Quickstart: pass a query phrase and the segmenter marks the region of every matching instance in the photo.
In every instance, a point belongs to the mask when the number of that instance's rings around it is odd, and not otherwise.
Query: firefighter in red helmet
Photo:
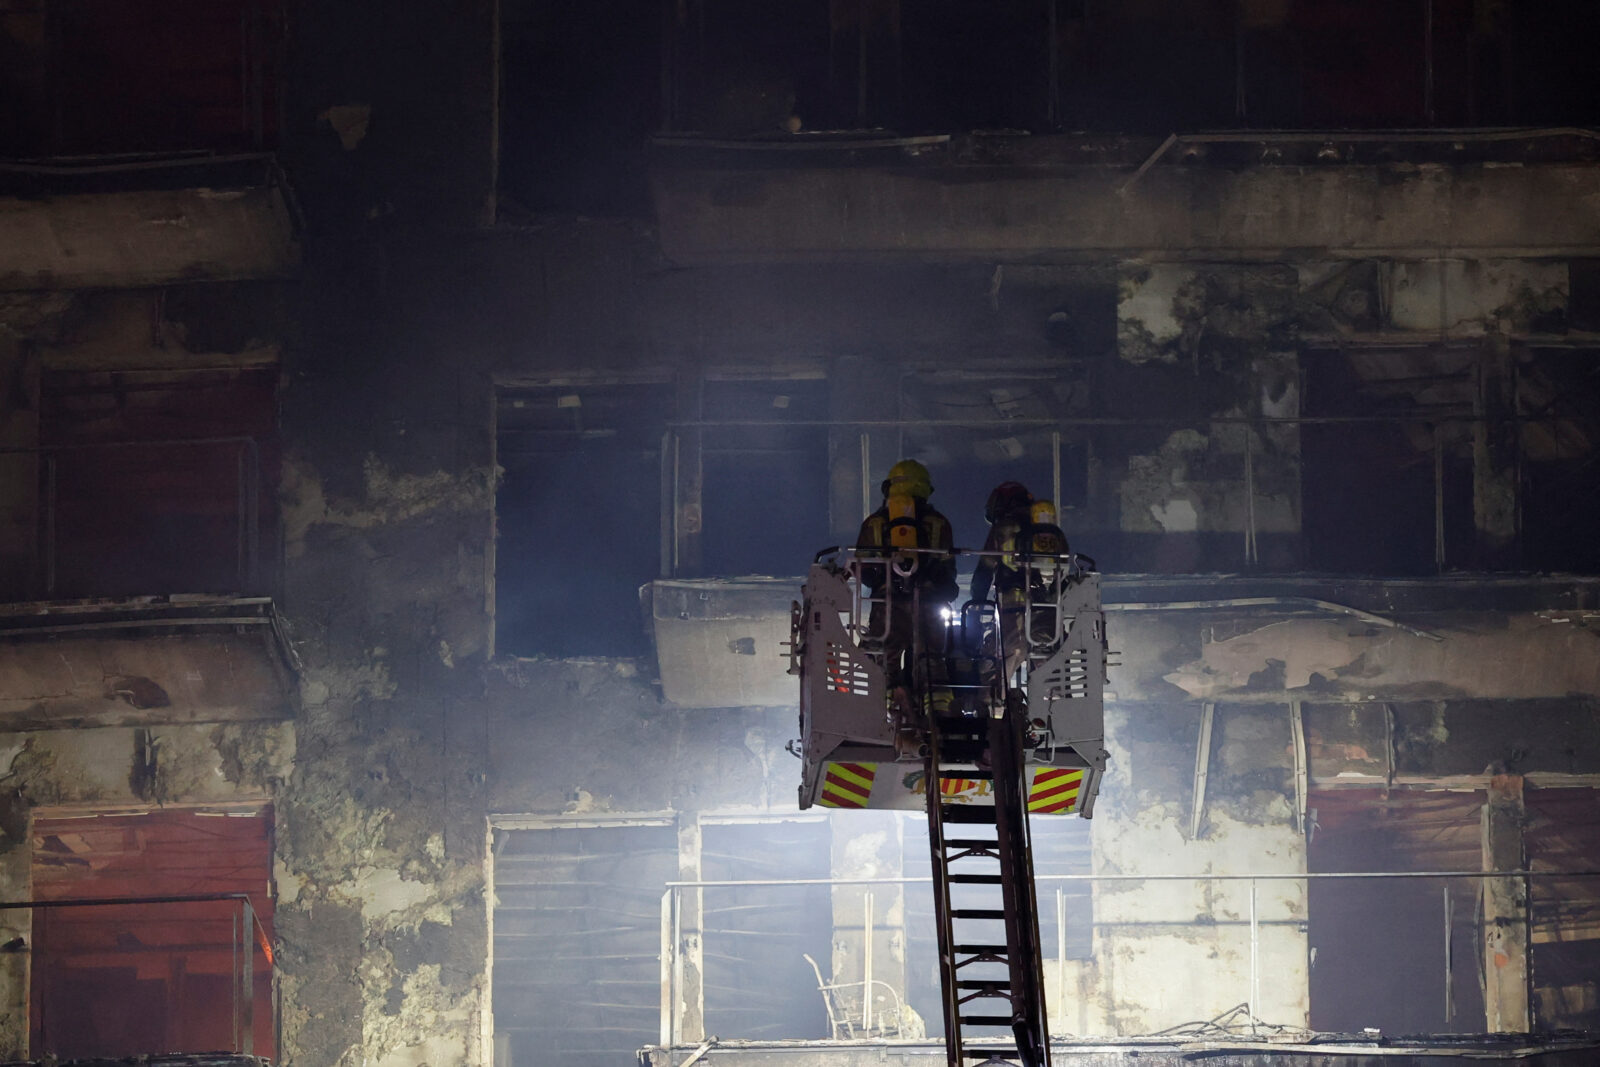
[[[985,517],[991,526],[970,585],[971,600],[985,602],[993,592],[997,610],[999,650],[991,643],[986,652],[991,655],[1003,654],[1005,676],[1012,679],[1026,656],[1023,625],[1028,599],[1027,579],[1020,556],[1028,552],[1027,533],[1031,523],[1030,509],[1035,499],[1026,487],[1014,481],[1007,481],[992,490],[986,503]]]

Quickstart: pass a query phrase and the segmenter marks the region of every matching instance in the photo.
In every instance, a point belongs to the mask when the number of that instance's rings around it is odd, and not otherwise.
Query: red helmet
[[[1009,480],[996,487],[990,494],[986,503],[985,516],[988,522],[992,524],[1002,518],[1017,517],[1026,518],[1033,499],[1032,495],[1022,484]]]

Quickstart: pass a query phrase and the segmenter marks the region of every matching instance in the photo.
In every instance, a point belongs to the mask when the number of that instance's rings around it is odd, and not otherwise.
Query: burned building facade
[[[1094,820],[1036,825],[1048,993],[1055,1036],[1133,1040],[1249,1006],[1253,1032],[1540,1033],[1600,1026],[1600,883],[1582,877],[1600,840],[1594,355],[1600,343],[1600,186],[1591,22],[1576,4],[1083,4],[1061,0],[999,14],[968,3],[321,5],[240,2],[200,13],[158,3],[1,2],[0,357],[5,362],[0,885],[8,902],[181,896],[135,909],[39,906],[0,913],[0,1053],[17,1058],[247,1047],[294,1065],[516,1065],[679,1060],[716,1034],[703,1056],[858,1055],[816,1039],[937,1040],[924,827],[888,813],[799,813],[793,680],[784,674],[790,600],[816,549],[850,541],[895,459],[925,462],[959,545],[981,544],[987,490],[1013,478],[1056,500],[1073,546],[1101,563],[1116,662],[1106,711],[1110,767]]]

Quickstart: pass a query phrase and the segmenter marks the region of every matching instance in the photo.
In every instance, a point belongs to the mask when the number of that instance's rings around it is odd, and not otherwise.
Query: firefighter
[[[1005,678],[1012,680],[1027,655],[1022,628],[1028,601],[1027,579],[1021,557],[1029,551],[1028,536],[1031,525],[1032,494],[1020,483],[1008,481],[991,490],[984,512],[990,528],[970,585],[971,600],[980,603],[989,600],[993,591],[997,614],[997,624],[984,649],[989,656],[998,656],[1003,650]]]
[[[1060,597],[1067,574],[1067,556],[1070,550],[1065,533],[1058,524],[1058,514],[1053,500],[1035,500],[1030,509],[1030,523],[1023,534],[1028,557],[1028,597],[1030,604],[1030,639],[1036,649],[1043,649],[1054,645],[1061,635]]]
[[[928,500],[933,490],[927,468],[912,459],[896,462],[881,487],[885,503],[863,522],[857,540],[858,557],[864,561],[860,580],[873,601],[863,645],[882,647],[891,686],[904,686],[911,676],[903,659],[915,646],[914,626],[920,624],[922,649],[942,661],[936,673],[942,678],[949,604],[958,594],[951,527],[948,521]],[[890,611],[884,612],[884,597],[889,601]],[[920,609],[913,613],[914,601]]]

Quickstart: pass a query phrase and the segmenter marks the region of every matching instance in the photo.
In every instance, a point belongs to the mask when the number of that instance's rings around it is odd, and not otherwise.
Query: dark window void
[[[233,150],[271,149],[277,141],[278,87],[277,64],[283,32],[282,2],[275,0],[44,0],[0,9],[0,155],[45,156],[204,149]]]
[[[1600,525],[1600,468],[1595,449],[1600,442],[1600,362],[1594,349],[1537,349],[1522,352],[1516,366],[1516,395],[1522,420],[1512,438],[1521,473],[1522,546],[1525,566],[1537,570],[1600,573],[1600,540],[1591,535]]]
[[[1311,1027],[1317,1031],[1358,1032],[1369,1026],[1393,1035],[1482,1032],[1486,1022],[1478,974],[1481,937],[1477,924],[1478,883],[1474,879],[1312,879],[1308,884]],[[1461,871],[1481,870],[1481,793],[1345,791],[1312,791],[1308,801],[1313,824],[1307,868],[1311,873]]]
[[[269,591],[277,550],[275,508],[278,456],[275,427],[277,368],[189,371],[45,371],[40,378],[39,553],[33,584],[37,594],[49,598],[187,593],[257,593]]]
[[[672,825],[573,828],[497,832],[494,865],[493,1003],[496,1036],[510,1042],[510,1062],[520,1067],[603,1067],[630,1062],[638,1049],[657,1040],[660,979],[660,901],[665,882],[678,876],[677,830]]]
[[[827,884],[706,889],[703,896],[706,1032],[725,1037],[751,1039],[829,1038],[828,1020],[814,972],[803,956],[809,955],[826,969],[831,955],[833,903]],[[802,822],[766,822],[703,826],[701,870],[706,881],[827,879],[830,868],[830,826],[825,820]]]
[[[1512,347],[1509,353],[1473,341],[1460,346],[1402,350],[1386,349],[1311,350],[1304,354],[1306,414],[1314,420],[1301,429],[1306,562],[1316,570],[1387,575],[1420,575],[1452,570],[1526,569],[1590,573],[1600,570],[1600,543],[1585,533],[1600,522],[1600,467],[1594,463],[1594,445],[1600,438],[1600,373],[1593,349]],[[1351,421],[1317,422],[1326,417]]]
[[[511,655],[641,655],[646,648],[637,590],[658,574],[661,554],[661,442],[671,398],[666,385],[650,384],[562,387],[503,393],[498,400],[497,460],[502,472],[496,499],[496,633],[499,652]]]
[[[1530,927],[1535,1021],[1540,1030],[1600,1028],[1600,888],[1593,879],[1535,878],[1530,883],[1533,909]],[[1523,837],[1528,867],[1533,870],[1570,871],[1594,869],[1594,857],[1600,854],[1600,789],[1529,789],[1525,794],[1527,819]]]
[[[670,20],[673,127],[722,136],[781,136],[793,115],[811,129],[832,127],[840,111],[835,95],[843,89],[830,69],[830,8],[826,0],[796,3],[791,0],[690,0],[676,5]],[[833,60],[853,63],[853,58],[838,56]]]
[[[873,476],[880,477],[894,458],[914,458],[928,466],[935,489],[932,501],[951,521],[957,546],[981,549],[989,528],[983,512],[991,489],[1008,480],[1022,483],[1038,498],[1054,498],[1059,481],[1061,524],[1071,540],[1073,533],[1073,509],[1084,504],[1087,484],[1086,451],[1077,431],[1059,429],[1050,420],[1083,413],[1088,389],[1074,368],[1040,377],[1020,377],[925,374],[906,378],[902,393],[902,457],[886,457]]]
[[[1084,0],[1035,0],[994,6],[973,0],[803,0],[797,3],[688,0],[672,6],[667,22],[668,127],[723,136],[779,136],[789,123],[809,131],[884,128],[905,132],[945,132],[999,128],[1166,132],[1222,127],[1332,129],[1591,124],[1600,112],[1600,74],[1590,60],[1600,42],[1600,27],[1587,0],[1428,0],[1305,0],[1237,5],[1212,2],[1107,4]]]
[[[1312,570],[1376,575],[1424,575],[1455,567],[1471,567],[1477,562],[1473,526],[1473,423],[1449,420],[1449,415],[1472,411],[1479,387],[1477,349],[1351,350],[1309,350],[1303,356],[1306,416],[1360,421],[1310,422],[1302,428],[1303,482],[1303,521],[1306,561]]]
[[[509,201],[503,210],[639,216],[646,213],[645,152],[647,138],[660,122],[662,3],[658,0],[597,0],[576,4],[545,0],[505,0],[501,6],[502,73],[500,103],[501,130],[499,192]]]
[[[996,5],[978,0],[939,0],[907,5],[899,12],[903,38],[904,98],[896,109],[911,127],[955,129],[1039,128],[1049,122],[1049,18],[1047,2]]]
[[[31,1053],[38,1058],[112,1057],[241,1049],[236,1023],[244,1018],[237,997],[237,926],[242,908],[233,901],[39,909],[33,913],[31,995]],[[39,818],[33,822],[32,880],[35,899],[50,900],[248,893],[261,926],[251,932],[253,963],[253,1051],[270,1059],[274,1054],[271,946],[272,900],[269,891],[272,849],[270,813],[220,816],[166,810],[138,816]]]
[[[828,533],[827,383],[821,379],[803,380],[705,381],[701,401],[707,426],[702,441],[703,571],[716,576],[801,574],[814,553],[825,545]],[[714,425],[733,421],[740,425]]]

